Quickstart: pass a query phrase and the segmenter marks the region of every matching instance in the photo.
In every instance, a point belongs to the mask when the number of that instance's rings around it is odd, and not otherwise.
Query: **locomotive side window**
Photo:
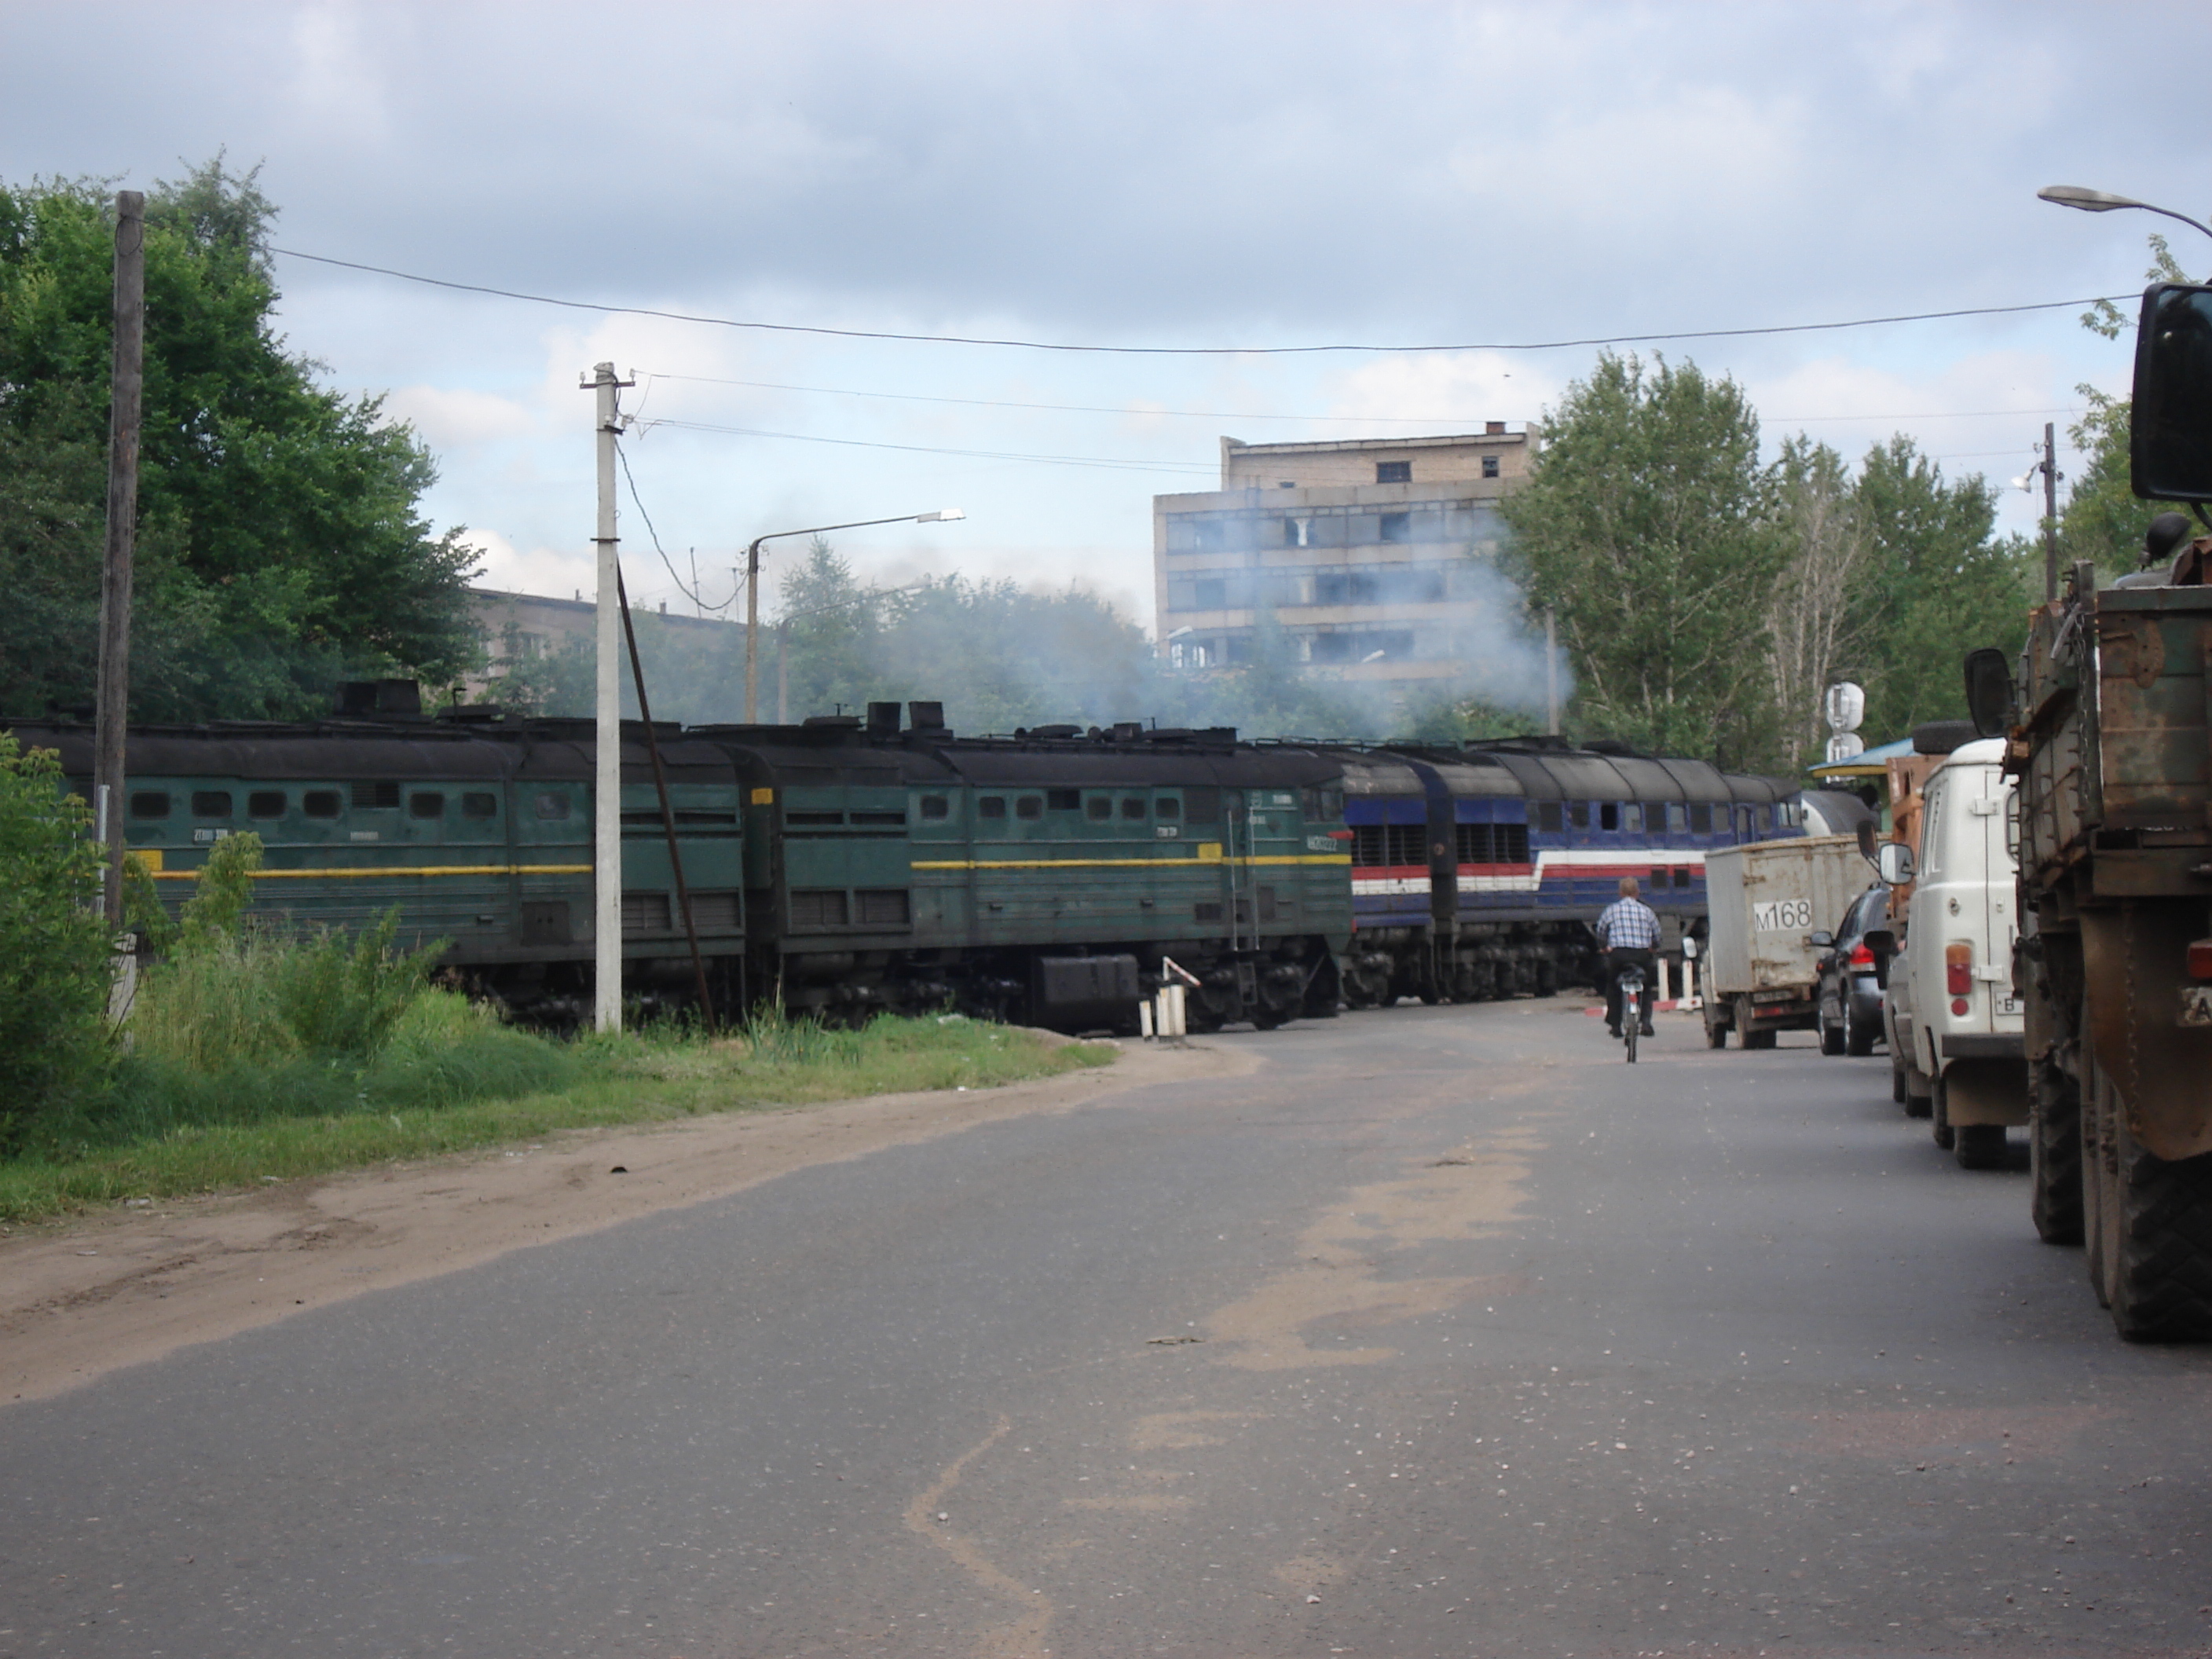
[[[498,801],[495,794],[489,792],[470,792],[464,793],[461,799],[462,811],[465,817],[474,819],[489,819],[496,817],[498,811]]]
[[[1004,820],[1007,815],[1006,798],[1000,796],[983,796],[977,799],[977,816],[981,820]]]
[[[1343,809],[1341,792],[1333,788],[1309,788],[1303,791],[1303,811],[1305,819],[1310,822],[1334,822],[1341,819]]]
[[[1047,792],[1047,805],[1053,811],[1077,811],[1080,805],[1080,792],[1073,789],[1051,789]]]
[[[228,791],[197,791],[192,793],[191,801],[192,815],[197,817],[228,819],[233,816],[233,799]]]
[[[171,812],[171,798],[166,791],[141,791],[132,793],[130,802],[130,816],[140,818],[166,818]]]
[[[569,799],[565,794],[556,792],[541,792],[535,796],[535,811],[537,817],[542,820],[565,820],[569,815]]]
[[[326,789],[306,791],[301,799],[301,811],[307,817],[319,819],[336,819],[343,814],[343,798],[338,791]]]
[[[1710,835],[1712,831],[1712,811],[1711,803],[1692,803],[1688,808],[1689,827],[1692,833],[1698,835]]]
[[[445,810],[445,798],[442,793],[418,792],[409,798],[409,809],[410,817],[418,819],[442,818]]]
[[[1090,795],[1085,803],[1086,817],[1092,821],[1110,821],[1115,807],[1111,796],[1100,793]]]
[[[1678,889],[1687,889],[1692,884],[1692,870],[1687,866],[1675,866],[1673,872],[1673,885]]]
[[[356,781],[351,787],[351,805],[355,810],[395,810],[400,805],[400,787],[397,782]]]
[[[1600,805],[1600,828],[1604,830],[1617,831],[1622,827],[1620,809],[1618,803],[1606,802]]]
[[[1540,832],[1554,834],[1562,833],[1564,827],[1564,811],[1562,803],[1555,800],[1537,802],[1538,828]]]
[[[1573,828],[1579,830],[1588,830],[1589,823],[1589,803],[1582,801],[1570,802],[1567,806],[1569,822]]]
[[[1158,817],[1164,821],[1175,821],[1182,817],[1182,803],[1179,798],[1173,796],[1161,796],[1155,804],[1155,811]]]
[[[1622,805],[1623,828],[1629,833],[1638,834],[1643,832],[1645,822],[1644,810],[1640,804],[1632,802]]]
[[[274,819],[283,817],[286,809],[286,797],[282,791],[257,791],[249,793],[247,805],[248,817],[256,819]]]
[[[1025,795],[1017,798],[1015,805],[1017,817],[1025,820],[1038,820],[1042,818],[1044,803],[1042,798],[1036,795]]]
[[[1121,803],[1121,815],[1123,819],[1134,821],[1145,819],[1148,815],[1148,804],[1142,796],[1129,796],[1123,798]]]
[[[1685,806],[1680,803],[1668,803],[1663,806],[1664,822],[1668,832],[1678,834],[1685,830],[1686,820]],[[1655,802],[1646,805],[1647,822],[1656,828],[1661,822],[1662,806]]]
[[[942,795],[924,795],[920,798],[919,809],[921,818],[925,821],[943,821],[950,817],[950,799]]]

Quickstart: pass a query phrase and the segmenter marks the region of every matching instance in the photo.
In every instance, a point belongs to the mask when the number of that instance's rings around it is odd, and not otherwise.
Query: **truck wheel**
[[[2107,1161],[2105,1124],[2106,1104],[2101,1077],[2085,1042],[2082,1054],[2083,1078],[2081,1121],[2081,1153],[2083,1166],[2085,1264],[2091,1285],[2100,1305],[2109,1307],[2111,1296],[2106,1266],[2114,1252],[2111,1223],[2117,1212]]]
[[[1753,1004],[1747,995],[1737,999],[1735,1022],[1741,1048],[1747,1050],[1765,1050],[1776,1048],[1777,1032],[1771,1029],[1756,1030],[1753,1025]]]
[[[1726,1006],[1718,999],[1708,996],[1702,1010],[1705,1030],[1709,1048],[1721,1049],[1725,1048],[1729,1026],[1723,1011]]]
[[[2042,1241],[2054,1245],[2078,1245],[2083,1242],[2084,1203],[2080,1097],[2075,1080],[2045,1060],[2036,1064],[2029,1134],[2033,1221]]]
[[[1936,1147],[1947,1151],[1954,1150],[1956,1143],[1956,1132],[1948,1121],[1942,1079],[1931,1079],[1927,1115],[1931,1118],[1931,1134]]]
[[[1868,1057],[1871,1055],[1879,1033],[1862,1022],[1853,1020],[1847,1005],[1844,1011],[1844,1027],[1846,1054],[1854,1057]]]
[[[2003,1161],[2006,1144],[2005,1130],[2002,1125],[1957,1126],[1954,1130],[1956,1161],[1962,1169],[1979,1170],[2001,1168]]]
[[[2170,1162],[2157,1158],[2136,1143],[2126,1124],[2125,1103],[2107,1081],[2106,1128],[2110,1136],[2114,1217],[2106,1224],[2109,1304],[2118,1334],[2131,1342],[2198,1341],[2212,1338],[2212,1154]]]
[[[1819,1028],[1820,1054],[1826,1056],[1840,1056],[1847,1051],[1847,1032],[1841,1024],[1832,1027],[1822,1023]]]

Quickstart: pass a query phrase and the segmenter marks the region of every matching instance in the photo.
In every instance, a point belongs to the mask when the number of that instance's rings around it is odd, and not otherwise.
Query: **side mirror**
[[[1897,952],[1897,942],[1894,932],[1887,928],[1869,931],[1862,936],[1862,942],[1875,957],[1875,976],[1878,987],[1886,991],[1888,987],[1890,965]]]
[[[1822,949],[1832,949],[1835,943],[1833,933],[1824,930],[1813,932],[1806,936],[1805,943],[1809,948]]]
[[[2138,497],[2170,501],[2212,502],[2212,287],[2160,283],[2146,289],[2140,314],[2130,421],[2130,488]]]
[[[1876,860],[1878,839],[1876,826],[1871,819],[1863,819],[1856,824],[1855,832],[1858,849],[1863,858],[1871,863]]]
[[[1893,887],[1903,885],[1913,880],[1916,872],[1916,863],[1911,848],[1904,843],[1893,842],[1883,845],[1879,850],[1876,862],[1878,872],[1884,882]]]
[[[2012,724],[2013,690],[2010,665],[2003,652],[1995,647],[1983,647],[1969,653],[1964,661],[1965,690],[1968,708],[1977,734],[1984,738],[2004,736]]]

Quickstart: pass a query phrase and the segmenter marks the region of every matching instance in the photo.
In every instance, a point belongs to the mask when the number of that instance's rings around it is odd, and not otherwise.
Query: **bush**
[[[97,907],[102,849],[89,839],[90,811],[82,799],[64,790],[58,757],[50,750],[22,752],[12,734],[0,733],[0,1157],[19,1149],[33,1120],[99,1087],[114,1054],[106,1013],[112,981],[112,939]]]

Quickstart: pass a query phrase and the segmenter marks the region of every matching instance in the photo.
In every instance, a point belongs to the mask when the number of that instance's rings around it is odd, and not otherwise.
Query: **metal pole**
[[[1561,731],[1558,679],[1558,649],[1556,641],[1556,611],[1547,606],[1546,612],[1547,659],[1546,663],[1547,734],[1556,736]]]
[[[766,538],[756,538],[748,547],[745,580],[747,606],[745,647],[745,694],[744,720],[748,725],[757,722],[758,659],[758,611],[757,592],[761,544]]]
[[[115,197],[111,412],[96,720],[96,794],[105,792],[106,856],[102,887],[103,911],[110,927],[120,927],[123,911],[123,864],[126,845],[125,799],[131,619],[142,404],[144,309],[143,194],[126,190]]]
[[[2056,499],[2055,422],[2047,422],[2045,430],[2043,465],[2045,508],[2044,531],[2045,553],[2046,603],[2056,601],[2058,590],[2058,551]]]
[[[621,618],[616,512],[616,486],[619,381],[611,362],[594,365],[597,445],[595,775],[593,849],[594,1024],[600,1032],[621,1030],[623,956],[620,831],[621,740],[619,693]]]
[[[704,1025],[710,1033],[715,1029],[715,1016],[685,877],[666,775],[653,724],[632,620],[617,562],[617,582],[623,623],[670,860],[675,890],[695,973],[695,988],[700,1002]]]
[[[788,725],[787,694],[788,689],[787,663],[789,617],[779,620],[776,631],[778,655],[777,672],[777,725]]]

